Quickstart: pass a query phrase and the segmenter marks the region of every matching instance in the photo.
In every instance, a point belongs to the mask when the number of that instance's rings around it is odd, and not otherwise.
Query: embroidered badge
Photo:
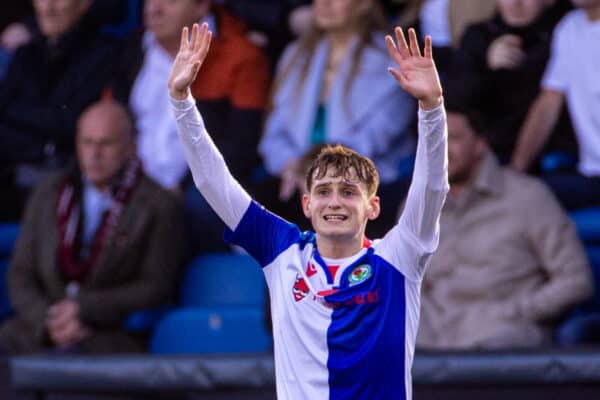
[[[372,275],[371,266],[368,264],[361,264],[353,269],[349,275],[348,278],[349,285],[352,286],[360,283],[366,280]]]

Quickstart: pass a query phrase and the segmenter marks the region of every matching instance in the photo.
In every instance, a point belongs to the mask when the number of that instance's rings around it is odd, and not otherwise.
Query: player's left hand
[[[422,56],[415,31],[412,27],[408,30],[409,40],[409,44],[407,45],[402,28],[396,27],[394,31],[396,38],[396,44],[390,35],[386,35],[386,45],[390,55],[397,65],[397,68],[389,67],[388,70],[404,90],[419,100],[423,109],[431,109],[437,107],[442,101],[442,88],[440,83],[438,73],[432,55],[432,46],[431,37],[427,36],[425,39],[424,51]]]

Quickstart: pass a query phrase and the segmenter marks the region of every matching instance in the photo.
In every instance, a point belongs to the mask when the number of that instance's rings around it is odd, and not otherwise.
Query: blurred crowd
[[[600,61],[600,0],[36,0],[2,5],[0,36],[0,222],[20,224],[20,234],[8,268],[8,292],[14,312],[0,324],[0,353],[24,353],[40,351],[143,352],[146,338],[123,329],[123,322],[132,312],[173,303],[186,262],[203,253],[234,251],[221,241],[224,226],[194,186],[178,137],[166,84],[184,26],[206,21],[214,35],[210,52],[191,90],[208,130],[234,175],[262,205],[308,229],[300,204],[309,163],[325,143],[341,143],[373,159],[380,175],[381,216],[367,225],[367,236],[378,239],[395,224],[409,185],[416,148],[417,103],[384,72],[391,63],[383,39],[393,26],[414,27],[422,41],[427,34],[432,38],[434,58],[441,76],[448,116],[450,194],[441,216],[441,240],[422,285],[422,318],[417,344],[421,349],[472,349],[534,347],[555,343],[557,327],[572,310],[594,296],[594,278],[585,248],[568,213],[600,206],[600,81],[595,74]]]

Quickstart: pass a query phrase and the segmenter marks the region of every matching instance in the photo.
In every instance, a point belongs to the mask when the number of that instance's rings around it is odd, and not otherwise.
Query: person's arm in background
[[[538,96],[530,108],[518,138],[511,162],[511,166],[518,171],[527,171],[533,161],[538,155],[549,138],[557,122],[564,103],[564,97],[562,93],[554,90],[544,89]]]
[[[44,186],[35,190],[28,202],[25,213],[20,225],[20,233],[13,252],[8,271],[8,286],[10,301],[17,316],[32,327],[34,336],[41,338],[46,332],[45,323],[48,309],[51,305],[50,299],[41,287],[38,269],[41,262],[39,251],[41,241],[45,240],[44,236],[45,232],[40,225],[44,218],[47,207],[42,206],[48,202],[49,194],[48,186]]]
[[[544,283],[532,289],[519,298],[511,297],[510,301],[513,305],[513,312],[528,319],[538,322],[545,322],[560,316],[570,308],[587,299],[593,294],[593,279],[584,250],[573,223],[550,191],[541,182],[536,185],[531,184],[527,189],[529,193],[523,215],[525,231],[529,245],[536,256],[547,277]]]
[[[541,85],[542,89],[530,107],[519,134],[511,162],[511,167],[519,171],[527,171],[535,158],[539,155],[557,123],[563,106],[571,77],[577,71],[572,68],[577,65],[577,60],[572,60],[570,48],[572,47],[567,35],[565,35],[565,18],[554,30],[552,38],[551,55],[545,70]]]

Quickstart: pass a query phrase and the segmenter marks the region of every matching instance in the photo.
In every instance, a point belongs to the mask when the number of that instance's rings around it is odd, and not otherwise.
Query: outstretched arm
[[[182,31],[180,48],[173,64],[168,85],[179,133],[184,149],[185,155],[193,176],[195,184],[209,204],[230,229],[235,229],[251,202],[250,196],[246,193],[230,173],[221,155],[208,134],[190,91],[190,87],[207,55],[210,45],[212,35],[205,22],[200,30],[198,25],[194,23],[190,39],[188,28],[184,27]]]
[[[415,165],[412,182],[400,221],[386,236],[381,244],[382,250],[395,260],[407,277],[417,281],[421,277],[428,257],[437,247],[439,232],[439,215],[448,190],[447,165],[447,133],[445,112],[443,106],[442,90],[432,55],[431,37],[426,37],[423,56],[420,51],[414,29],[409,30],[409,44],[407,44],[401,28],[395,28],[396,44],[390,36],[386,36],[386,43],[391,56],[398,68],[389,67],[389,71],[404,90],[419,100],[420,107],[418,129],[419,133]],[[414,265],[416,269],[406,269]]]

